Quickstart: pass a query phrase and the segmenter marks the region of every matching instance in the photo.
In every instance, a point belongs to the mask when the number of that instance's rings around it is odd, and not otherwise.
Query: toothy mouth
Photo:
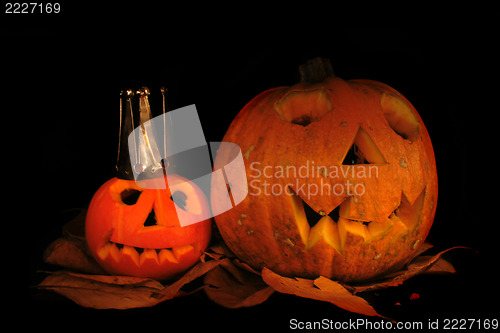
[[[350,198],[343,202],[328,214],[322,211],[316,212],[290,187],[287,188],[290,194],[291,202],[294,213],[297,226],[303,242],[306,246],[307,250],[311,248],[322,239],[333,247],[342,255],[344,249],[348,232],[355,235],[362,237],[363,241],[369,241],[381,235],[390,229],[394,232],[404,231],[414,228],[420,220],[425,194],[425,187],[414,202],[410,204],[403,191],[401,195],[401,201],[398,207],[384,221],[378,222],[366,220],[358,220],[350,218],[347,213],[350,209],[351,202]]]
[[[135,247],[114,242],[109,241],[97,251],[100,259],[105,260],[110,256],[117,262],[124,260],[126,256],[139,266],[143,265],[147,261],[155,262],[160,265],[166,262],[175,263],[179,263],[181,257],[187,253],[195,251],[195,244],[191,244],[187,245],[170,248],[155,249]]]

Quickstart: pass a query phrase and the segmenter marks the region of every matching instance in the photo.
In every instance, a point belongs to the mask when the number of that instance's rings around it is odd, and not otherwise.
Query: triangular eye
[[[367,132],[360,127],[350,148],[346,154],[342,163],[344,165],[369,164],[387,164],[386,160],[378,148],[370,137]]]
[[[142,192],[138,190],[134,189],[125,189],[120,193],[120,197],[122,202],[127,205],[132,205],[136,204]]]
[[[187,196],[184,192],[178,191],[176,191],[172,194],[171,199],[178,207],[179,207],[184,210],[188,210],[186,208],[186,204]]]
[[[400,98],[399,97],[383,93],[381,100],[381,106],[385,117],[388,123],[393,130],[404,139],[408,140],[411,142],[415,141],[418,137],[419,131],[419,122],[409,105]]]
[[[290,91],[277,102],[275,104],[275,110],[281,119],[288,122],[305,127],[313,122],[321,120],[323,116],[332,110],[333,106],[327,93],[324,88],[310,90]]]

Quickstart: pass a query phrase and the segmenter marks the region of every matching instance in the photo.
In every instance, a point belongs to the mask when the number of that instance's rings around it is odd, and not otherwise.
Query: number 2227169
[[[61,9],[61,5],[58,3],[35,3],[33,2],[27,3],[28,2],[18,3],[17,2],[13,3],[7,2],[9,3],[5,3],[5,14],[37,14],[35,13],[43,14],[55,14],[60,13]]]
[[[487,329],[485,330],[491,329],[495,330],[499,328],[499,319],[482,319],[484,320],[478,319],[444,319],[444,324],[443,329],[449,330],[460,329]]]

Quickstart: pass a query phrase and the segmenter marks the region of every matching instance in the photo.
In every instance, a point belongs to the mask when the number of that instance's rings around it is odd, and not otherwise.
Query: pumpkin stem
[[[314,83],[318,83],[323,82],[326,78],[334,76],[333,68],[329,59],[325,58],[318,57],[308,60],[306,63],[299,66],[299,72],[301,77],[300,81],[303,82]]]

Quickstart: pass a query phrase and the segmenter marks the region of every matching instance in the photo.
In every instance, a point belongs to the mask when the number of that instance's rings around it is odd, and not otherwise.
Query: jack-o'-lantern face
[[[186,270],[197,262],[201,254],[210,242],[211,230],[211,219],[181,227],[178,219],[198,221],[200,216],[208,216],[209,207],[203,192],[193,183],[179,176],[169,175],[170,185],[175,185],[176,191],[172,194],[169,189],[156,189],[152,183],[142,188],[134,181],[114,178],[105,183],[95,194],[88,209],[86,220],[86,238],[90,251],[101,266],[111,274],[147,277],[161,280],[171,278]],[[161,178],[148,180],[146,182],[165,181]]]
[[[248,184],[248,195],[240,205],[214,218],[227,245],[242,260],[257,269],[266,267],[282,275],[312,278],[323,276],[344,281],[366,280],[399,268],[406,263],[424,241],[432,224],[437,202],[437,177],[434,154],[429,135],[417,111],[400,93],[382,83],[366,80],[345,81],[334,76],[317,83],[302,82],[292,87],[279,87],[263,92],[247,104],[232,123],[223,140],[238,144],[244,153]],[[227,162],[222,153],[216,157],[215,168]],[[238,187],[246,184],[230,184]]]

